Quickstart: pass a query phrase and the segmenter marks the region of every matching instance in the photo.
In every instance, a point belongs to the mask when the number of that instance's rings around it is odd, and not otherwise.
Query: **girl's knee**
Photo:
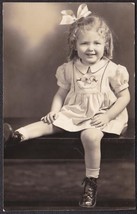
[[[103,132],[99,130],[95,129],[87,129],[81,132],[81,140],[88,141],[88,140],[92,141],[96,141],[101,140],[103,136]]]
[[[92,129],[88,129],[81,132],[81,140],[83,144],[83,146],[85,146],[91,148],[100,146],[100,143],[103,136],[103,132],[99,131],[101,130]]]

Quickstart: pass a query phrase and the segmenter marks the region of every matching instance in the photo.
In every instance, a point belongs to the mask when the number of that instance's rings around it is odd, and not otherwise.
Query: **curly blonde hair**
[[[72,24],[71,25],[69,30],[68,41],[69,48],[68,61],[73,60],[74,60],[78,57],[76,49],[76,43],[78,36],[79,32],[81,31],[95,29],[99,34],[100,35],[104,38],[105,38],[105,43],[104,56],[110,59],[114,58],[113,57],[113,40],[112,33],[110,29],[106,23],[101,17],[94,15],[89,15],[89,16],[79,19],[79,20]]]

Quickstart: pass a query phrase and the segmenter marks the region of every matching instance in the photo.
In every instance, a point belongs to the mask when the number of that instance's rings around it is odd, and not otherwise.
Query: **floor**
[[[27,160],[23,159],[6,159],[4,163],[4,210],[8,211],[23,210],[45,210],[82,211],[87,209],[79,207],[78,202],[80,198],[83,188],[81,185],[82,180],[84,177],[84,164],[83,160],[59,160],[31,159]],[[100,210],[135,210],[135,167],[134,162],[131,161],[127,162],[124,160],[117,161],[119,160],[109,161],[111,160],[106,160],[101,162],[101,166],[100,177],[98,181],[98,192],[97,203],[96,207],[91,210],[95,211]]]

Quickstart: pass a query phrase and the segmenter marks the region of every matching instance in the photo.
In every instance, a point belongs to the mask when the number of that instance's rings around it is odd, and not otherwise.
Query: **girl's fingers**
[[[49,121],[48,116],[44,116],[46,117],[42,117],[41,120],[42,121],[45,123],[48,123],[49,125]]]
[[[96,125],[101,124],[101,121],[97,120],[91,122],[92,125]]]
[[[95,121],[97,122],[91,122],[92,125],[98,128],[101,128],[105,126],[105,124],[104,123],[100,121]]]
[[[99,118],[94,118],[93,120],[92,118],[92,123],[96,123],[100,121]]]
[[[57,114],[54,113],[50,113],[44,117],[41,118],[41,121],[46,122],[44,123],[52,124],[55,119],[57,118]]]
[[[41,120],[42,121],[45,123],[47,122],[46,119],[46,117],[42,117]]]
[[[55,119],[55,114],[51,114],[53,115],[50,115],[50,121],[52,124]]]
[[[53,120],[52,117],[53,119],[52,115],[48,114],[46,120],[47,118],[47,123],[50,124],[54,121]]]
[[[97,124],[99,125],[94,125],[96,129],[97,128],[103,129],[105,126],[105,124]]]
[[[97,125],[96,126],[96,127],[101,128],[105,127],[104,126],[104,124],[99,124]]]

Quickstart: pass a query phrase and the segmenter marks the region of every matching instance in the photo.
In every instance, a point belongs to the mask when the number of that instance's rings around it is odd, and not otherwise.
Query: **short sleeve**
[[[110,79],[110,84],[113,90],[116,94],[125,89],[129,87],[129,83],[128,85],[129,79],[129,75],[127,70],[126,67],[119,65],[118,64],[117,68],[113,74]]]
[[[56,75],[55,75],[57,79],[57,85],[65,89],[69,90],[70,88],[70,82],[71,84],[69,76],[67,73],[67,68],[66,70],[67,64],[67,63],[62,64],[64,65],[59,66],[56,72]]]

